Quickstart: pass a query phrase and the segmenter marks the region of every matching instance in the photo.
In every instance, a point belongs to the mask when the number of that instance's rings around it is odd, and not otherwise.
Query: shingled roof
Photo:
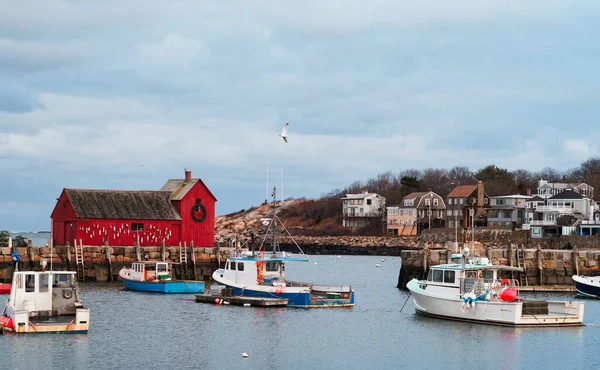
[[[199,179],[192,179],[189,181],[185,181],[185,179],[169,179],[163,186],[160,190],[170,192],[172,200],[179,200],[183,199],[188,192],[199,182],[208,192],[215,201],[217,200],[216,198],[204,183]]]
[[[83,218],[96,219],[106,218],[107,219],[129,219],[152,220],[181,220],[180,216],[172,205],[171,200],[172,193],[168,191],[141,191],[119,190],[75,189],[65,189],[67,195],[77,213]]]
[[[477,185],[476,184],[472,184],[470,185],[459,185],[454,188],[447,197],[450,198],[458,197],[463,198],[468,196],[476,189]]]

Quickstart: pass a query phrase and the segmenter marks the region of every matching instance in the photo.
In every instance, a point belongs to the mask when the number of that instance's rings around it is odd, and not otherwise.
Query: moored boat
[[[461,254],[452,256],[463,263],[453,263],[431,266],[426,280],[412,279],[407,285],[413,299],[416,313],[444,319],[508,326],[529,327],[579,326],[583,325],[584,303],[575,301],[532,300],[520,299],[517,280],[508,278],[510,272],[522,271],[517,267],[492,265],[487,258],[468,258],[468,248]]]
[[[79,289],[75,271],[14,271],[11,291],[2,315],[0,319],[2,326],[2,332],[29,333],[65,333],[86,334],[89,328],[90,310],[79,300]]]
[[[223,268],[216,270],[212,276],[214,281],[233,290],[236,296],[264,298],[286,298],[290,307],[315,308],[354,307],[354,291],[350,285],[323,285],[286,280],[284,272],[288,262],[308,262],[308,259],[297,244],[300,254],[289,254],[279,250],[278,231],[279,226],[293,239],[276,214],[277,207],[273,206],[272,217],[265,220],[266,231],[263,240],[257,252],[253,251],[239,251],[228,257]],[[272,250],[267,252],[266,247],[267,240],[271,242]],[[275,198],[275,189],[273,194]]]
[[[169,293],[203,293],[205,285],[203,281],[186,280],[178,280],[173,277],[172,263],[161,261],[145,261],[141,262],[133,262],[130,268],[123,267],[118,274],[128,289],[144,292]]]
[[[572,278],[575,284],[576,292],[582,295],[596,298],[600,298],[600,276],[589,276],[573,275]]]

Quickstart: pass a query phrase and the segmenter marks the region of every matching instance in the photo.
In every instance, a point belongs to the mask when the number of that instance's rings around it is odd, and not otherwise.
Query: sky
[[[511,170],[521,168],[535,171],[547,167],[565,171],[598,154],[600,59],[597,37],[600,32],[600,5],[597,1],[513,0],[498,1],[464,0],[402,1],[398,0],[306,1],[299,2],[226,0],[218,2],[137,0],[74,0],[4,1],[0,18],[0,229],[20,231],[50,230],[50,215],[63,188],[158,190],[169,178],[183,178],[184,167],[203,180],[217,198],[217,214],[225,214],[262,203],[268,188],[283,183],[283,197],[315,197],[387,171],[465,166],[475,170],[491,164]],[[285,122],[290,122],[288,144],[278,136]]]

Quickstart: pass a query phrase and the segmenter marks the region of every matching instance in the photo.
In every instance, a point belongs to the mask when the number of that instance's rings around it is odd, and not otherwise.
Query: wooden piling
[[[136,255],[137,261],[142,261],[141,254],[141,248],[139,242],[139,240],[136,240]]]
[[[509,244],[508,249],[508,258],[509,266],[514,266],[513,255],[513,244]]]
[[[33,247],[29,244],[27,248],[28,250],[28,254],[30,261],[31,270],[33,270],[35,267],[34,254]]]
[[[451,262],[452,264],[452,258],[453,250],[451,248],[447,248],[446,251],[446,263],[450,264]]]
[[[423,250],[423,277],[421,278],[425,279],[427,271],[428,257],[429,249],[427,244]]]
[[[543,271],[542,254],[542,250],[540,245],[538,243],[537,252],[537,265],[539,272],[539,280],[538,285],[542,285],[544,284],[543,279]]]
[[[163,238],[161,245],[161,257],[162,261],[166,261],[166,250],[165,241]]]
[[[71,248],[69,244],[67,244],[66,248],[67,258],[68,270],[72,270],[71,255]]]
[[[191,256],[192,268],[193,276],[194,280],[199,280],[197,279],[196,264],[195,251],[193,239],[190,243],[190,250]]]
[[[110,247],[108,245],[108,241],[106,241],[105,244],[105,250],[107,263],[108,277],[108,281],[112,282],[113,280],[113,273],[111,261]]]
[[[578,248],[574,248],[573,251],[573,263],[575,267],[576,275],[579,275],[579,263],[578,252]]]

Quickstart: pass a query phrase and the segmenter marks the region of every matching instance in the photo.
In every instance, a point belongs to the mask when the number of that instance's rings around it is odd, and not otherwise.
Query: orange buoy
[[[276,294],[281,294],[283,292],[283,288],[282,286],[278,286],[275,291]]]
[[[220,299],[219,298],[215,298],[215,301],[214,301],[216,305],[219,305],[220,301]]]

